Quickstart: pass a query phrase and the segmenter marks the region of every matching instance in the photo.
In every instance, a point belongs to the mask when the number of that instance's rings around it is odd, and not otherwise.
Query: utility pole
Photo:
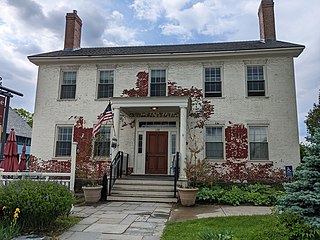
[[[13,96],[13,94],[16,95],[21,96],[22,98],[23,94],[14,90],[2,86],[2,79],[0,76],[0,95],[4,96],[5,98],[5,108],[3,122],[0,122],[1,125],[3,125],[2,132],[1,140],[0,157],[0,161],[4,160],[3,159],[4,147],[6,139],[6,134],[8,119],[9,110],[10,104],[10,100]]]

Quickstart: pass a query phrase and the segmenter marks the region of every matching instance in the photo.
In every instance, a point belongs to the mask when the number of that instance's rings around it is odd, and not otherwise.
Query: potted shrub
[[[186,168],[184,169],[186,173],[187,181],[186,186],[184,187],[177,188],[179,195],[180,201],[183,206],[191,206],[195,205],[196,196],[199,189],[198,188],[199,185],[204,184],[210,179],[209,177],[211,174],[211,166],[205,158],[201,160],[197,158],[197,154],[203,150],[203,147],[198,147],[195,134],[190,134],[190,138],[191,140],[189,148],[191,155],[190,160],[186,160]]]
[[[92,134],[92,128],[85,128],[80,123],[79,127],[75,126],[74,131],[74,137],[76,142],[78,142],[77,156],[76,159],[76,176],[82,179],[82,189],[84,193],[85,201],[91,203],[97,202],[100,200],[101,196],[102,185],[98,184],[100,176],[99,175],[98,166],[101,161],[92,158],[92,154],[93,150],[92,143],[91,145],[93,139]]]

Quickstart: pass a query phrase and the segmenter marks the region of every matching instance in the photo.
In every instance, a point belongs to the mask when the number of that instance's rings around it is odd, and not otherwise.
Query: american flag
[[[106,108],[103,113],[100,114],[100,116],[98,116],[98,121],[93,130],[93,137],[95,137],[99,132],[103,122],[105,122],[105,121],[113,119],[113,115],[110,101],[108,105]]]

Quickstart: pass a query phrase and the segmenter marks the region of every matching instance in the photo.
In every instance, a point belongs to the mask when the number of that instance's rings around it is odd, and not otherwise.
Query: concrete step
[[[165,198],[159,197],[153,197],[155,198],[147,197],[141,197],[123,196],[108,196],[107,199],[107,201],[116,201],[133,202],[151,202],[168,203],[177,203],[177,198],[169,197],[163,197]]]
[[[115,184],[120,185],[120,184],[125,185],[143,185],[160,186],[158,185],[165,186],[173,186],[174,184],[174,182],[173,181],[159,180],[141,179],[117,179],[115,183]]]
[[[133,196],[140,197],[173,197],[173,191],[171,192],[167,192],[151,191],[153,192],[147,191],[126,191],[120,190],[122,191],[112,189],[111,194],[113,196],[130,196],[135,197]]]
[[[170,185],[171,186],[165,185],[166,186],[160,185],[140,185],[122,184],[118,184],[118,182],[116,182],[112,189],[115,190],[125,190],[136,191],[134,190],[141,191],[159,191],[164,192],[169,191],[167,192],[172,192],[174,191],[174,187]]]

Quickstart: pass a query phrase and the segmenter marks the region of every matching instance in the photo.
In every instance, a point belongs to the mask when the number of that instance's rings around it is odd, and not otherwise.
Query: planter
[[[196,195],[199,189],[197,188],[177,188],[179,195],[180,201],[181,199],[181,204],[184,206],[191,206],[195,205]]]
[[[82,188],[84,192],[85,201],[88,203],[95,203],[99,201],[101,197],[101,191],[103,187],[99,185],[100,186],[83,186]]]

